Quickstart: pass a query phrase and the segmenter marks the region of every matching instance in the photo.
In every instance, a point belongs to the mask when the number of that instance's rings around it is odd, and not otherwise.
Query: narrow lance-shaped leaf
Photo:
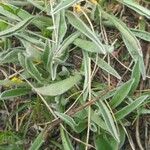
[[[137,61],[134,66],[132,72],[131,79],[134,79],[134,82],[132,86],[129,94],[132,95],[137,88],[139,84],[141,76],[139,68],[139,61]]]
[[[45,11],[45,8],[41,6],[38,2],[37,0],[36,2],[33,0],[26,0],[29,2],[34,6],[41,10],[41,11]]]
[[[73,13],[68,11],[66,14],[67,17],[71,25],[76,28],[76,29],[82,33],[90,39],[99,47],[99,51],[100,51],[104,54],[106,54],[106,51],[103,45],[99,39],[93,31],[92,33],[92,31],[79,17]]]
[[[77,74],[75,75],[70,77],[66,79],[59,81],[55,83],[53,83],[49,85],[37,88],[34,89],[39,93],[43,95],[52,96],[54,96],[62,94],[69,90],[71,88],[81,80],[81,75]]]
[[[146,41],[150,42],[150,33],[148,32],[136,29],[131,29],[132,33],[139,38]]]
[[[150,10],[140,5],[132,0],[116,0],[123,4],[135,11],[141,15],[147,17],[149,20],[150,18]]]
[[[64,40],[60,46],[58,50],[60,54],[65,51],[67,47],[71,44],[72,44],[73,41],[78,37],[79,37],[80,33],[79,32],[75,32],[73,33]]]
[[[134,35],[124,23],[120,20],[114,16],[113,15],[109,15],[108,13],[103,12],[106,17],[108,17],[108,18],[115,26],[120,32],[125,40],[124,43],[125,41],[125,45],[127,42],[129,46],[133,48],[129,48],[127,47],[129,52],[135,61],[136,59],[137,61],[137,57],[139,56],[143,56],[140,44],[136,37]]]
[[[69,137],[62,127],[61,126],[60,131],[61,135],[62,143],[64,150],[74,150],[73,146],[69,138]]]
[[[137,54],[134,55],[135,59],[134,58],[135,64],[138,60],[139,64],[138,68],[139,66],[139,73],[141,73],[144,80],[145,80],[146,76],[146,71],[144,63],[143,56],[137,56]],[[129,44],[131,43],[128,43],[126,38],[123,37],[123,39],[125,43],[128,50],[132,50],[134,48]]]
[[[29,17],[29,18],[24,20],[20,22],[16,25],[10,28],[0,32],[0,37],[6,36],[10,36],[16,32],[17,32],[21,30],[25,27],[32,21],[34,17]]]
[[[5,90],[5,91],[1,93],[0,98],[1,99],[8,99],[20,96],[28,94],[31,90],[32,89],[26,88],[16,88],[18,89]]]
[[[83,97],[83,101],[86,101],[88,97],[89,93],[88,86],[90,76],[89,75],[90,71],[89,67],[90,61],[88,53],[83,51],[82,54],[83,52],[83,59],[84,73],[85,78],[84,79],[83,92],[84,90]]]
[[[76,122],[72,119],[74,118],[72,118],[66,114],[57,112],[55,112],[56,115],[67,124],[73,129],[75,129],[77,125]]]
[[[133,79],[130,80],[122,85],[116,92],[114,96],[110,102],[109,104],[113,107],[111,108],[113,108],[117,107],[120,103],[121,104],[122,101],[126,98],[130,91],[133,84],[135,80]]]
[[[58,4],[57,5],[54,9],[52,13],[54,14],[57,13],[57,12],[62,10],[63,9],[67,8],[80,1],[81,0],[60,0],[62,1]]]
[[[61,11],[60,12],[56,14],[56,24],[55,22],[57,31],[57,38],[56,36],[58,43],[55,44],[59,44],[58,45],[62,42],[67,30],[67,26],[65,16],[65,11],[63,10]]]
[[[30,75],[35,78],[35,79],[41,83],[42,83],[44,79],[43,79],[41,74],[36,67],[29,58],[25,58],[25,66]]]
[[[121,120],[122,119],[130,113],[132,112],[140,106],[149,96],[150,95],[144,95],[138,98],[134,101],[120,110],[119,111],[115,113],[116,120]]]
[[[110,66],[107,62],[102,59],[103,58],[98,57],[98,61],[96,62],[94,58],[93,60],[96,64],[97,62],[97,64],[99,67],[107,72],[112,75],[119,79],[121,79],[120,75],[119,75],[115,69]]]
[[[139,64],[140,71],[143,77],[144,80],[146,76],[146,72],[145,70],[143,56],[140,44],[136,37],[135,36],[123,22],[115,17],[116,16],[110,15],[102,10],[100,8],[99,11],[102,11],[103,15],[109,19],[115,26],[120,32],[122,35],[123,40],[130,54],[134,60],[135,62],[140,59],[140,66]]]
[[[105,135],[101,134],[99,135],[97,135],[94,140],[95,142],[96,150],[117,150],[118,148],[118,144],[110,135],[109,138],[104,134]]]
[[[47,67],[47,69],[50,68],[50,64],[52,63],[53,54],[51,46],[51,43],[47,40],[45,44],[44,53],[43,51],[42,59],[44,63],[45,67]]]
[[[111,114],[109,109],[107,107],[104,102],[100,100],[98,104],[98,106],[105,122],[106,126],[107,127],[110,134],[115,138],[117,142],[119,142],[119,138],[117,129],[115,125],[114,120]]]
[[[21,21],[21,19],[16,15],[9,11],[4,8],[5,7],[0,6],[0,14],[1,14],[5,16],[14,20]]]
[[[23,49],[15,48],[17,49],[13,48],[15,49],[9,49],[11,50],[4,51],[0,53],[0,64],[8,63],[12,62],[17,61],[17,55],[20,51],[21,54],[22,50]]]
[[[42,145],[44,142],[44,132],[41,132],[36,138],[33,143],[29,149],[30,150],[39,150],[39,149]]]
[[[65,113],[55,112],[58,117],[62,120],[68,125],[77,133],[81,133],[85,128],[85,124],[82,119],[82,122],[76,123],[73,118],[66,114]]]
[[[99,47],[93,42],[87,40],[83,40],[83,39],[78,38],[76,39],[75,39],[73,43],[77,46],[86,51],[91,52],[97,53],[101,53],[101,51],[99,51]],[[108,52],[112,52],[114,50],[114,46],[106,45],[103,44],[104,48],[107,49]]]

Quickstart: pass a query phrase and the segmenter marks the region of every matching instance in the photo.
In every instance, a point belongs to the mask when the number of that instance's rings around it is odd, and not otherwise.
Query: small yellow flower
[[[16,77],[13,77],[11,80],[12,82],[17,83],[23,83],[23,82],[20,78]]]
[[[80,5],[78,4],[74,6],[74,10],[78,13],[82,12],[82,9]]]
[[[96,5],[98,4],[97,0],[89,0]]]

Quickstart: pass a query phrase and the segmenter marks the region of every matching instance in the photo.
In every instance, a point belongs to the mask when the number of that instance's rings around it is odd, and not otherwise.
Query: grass
[[[139,149],[141,150],[148,149],[148,119],[150,112],[150,70],[149,66],[150,62],[149,54],[150,30],[150,26],[149,22],[150,16],[150,4],[148,0],[114,0],[110,1],[104,0],[69,0],[63,1],[59,0],[55,1],[41,0],[8,0],[0,2],[0,83],[1,87],[0,102],[0,149],[20,150],[27,149],[31,150],[46,149],[61,149],[70,150],[75,149],[86,150],[90,149],[103,150]],[[144,127],[143,120],[147,127]],[[144,141],[140,140],[144,138]]]

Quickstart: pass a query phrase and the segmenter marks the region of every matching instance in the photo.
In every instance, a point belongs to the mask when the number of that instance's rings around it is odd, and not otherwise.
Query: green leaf
[[[0,37],[4,37],[5,36],[6,37],[10,36],[15,33],[21,30],[29,24],[34,18],[35,17],[29,17],[29,18],[24,20],[20,22],[16,25],[10,28],[0,32]]]
[[[100,112],[101,113],[104,120],[107,128],[109,132],[112,136],[113,137],[115,138],[118,143],[119,141],[119,137],[117,129],[115,125],[113,117],[110,112],[110,111],[102,100],[100,100],[98,104],[97,102]]]
[[[9,49],[6,51],[1,52],[0,55],[0,64],[8,63],[17,61],[17,54],[20,52],[22,52],[22,49],[16,48],[12,48],[14,49]]]
[[[142,108],[139,110],[139,114],[145,115],[149,115],[150,113],[150,109]]]
[[[50,67],[52,63],[53,54],[51,46],[51,43],[47,40],[45,44],[45,46],[43,54],[42,59],[44,63],[44,64],[48,71],[50,70]],[[48,68],[49,68],[49,69],[48,70]]]
[[[108,131],[108,130],[103,119],[100,117],[98,113],[97,114],[95,110],[94,112],[91,108],[91,117],[92,115],[91,120],[92,121],[96,124],[101,128],[106,131]]]
[[[132,72],[131,79],[133,80],[134,78],[134,82],[132,86],[129,94],[132,95],[137,88],[139,84],[141,76],[139,68],[139,62],[137,61],[134,66]]]
[[[137,59],[135,54],[135,60],[134,58],[135,64],[138,60],[139,63],[139,67],[138,65],[139,69],[139,73],[141,73],[144,81],[146,77],[146,71],[144,63],[143,56],[138,56]],[[126,46],[128,49],[128,50],[132,50],[132,46],[127,42],[125,38],[123,38],[124,42],[125,42]]]
[[[120,86],[118,90],[117,88],[117,92],[116,90],[115,94],[109,104],[110,104],[112,108],[114,108],[118,106],[120,104],[121,104],[122,101],[126,98],[130,91],[133,84],[135,80],[133,79],[130,80],[122,85],[121,88]]]
[[[81,80],[81,75],[77,74],[75,75],[70,77],[66,79],[59,81],[55,83],[53,83],[49,85],[38,88],[35,88],[37,92],[43,95],[52,96],[60,95],[64,93],[74,86],[76,84]]]
[[[85,128],[85,122],[84,124],[83,120],[79,121],[79,123],[76,123],[73,118],[69,116],[66,114],[58,112],[55,112],[58,117],[62,120],[68,125],[77,133],[81,133]]]
[[[84,50],[89,51],[87,52],[101,53],[101,51],[99,51],[99,47],[93,42],[87,40],[83,40],[83,39],[78,38],[74,40],[73,44],[74,44]],[[112,52],[114,49],[114,47],[109,45],[102,45],[106,48],[104,49],[107,49],[107,51]]]
[[[17,89],[5,90],[5,91],[1,93],[0,98],[1,99],[9,99],[20,96],[28,94],[31,90],[32,89],[26,88],[15,88]]]
[[[65,11],[63,10],[61,11],[60,12],[56,14],[56,24],[55,22],[57,31],[57,38],[56,36],[58,43],[61,43],[62,42],[67,30],[67,26],[65,16]]]
[[[91,40],[99,47],[99,51],[101,51],[101,53],[106,54],[106,51],[103,45],[99,39],[93,31],[81,20],[78,16],[73,13],[68,11],[66,14],[66,15],[68,19],[70,24],[75,28],[86,36]]]
[[[97,135],[94,141],[95,141],[96,150],[117,150],[118,148],[118,143],[111,137],[110,136],[108,137],[104,134],[105,135],[101,134],[99,135]]]
[[[74,150],[73,146],[69,138],[67,133],[66,133],[62,127],[61,126],[60,131],[61,135],[62,143],[64,150]]]
[[[122,34],[124,42],[125,42],[126,45],[126,43],[132,48],[130,48],[127,46],[129,52],[133,58],[134,60],[138,60],[136,59],[140,56],[143,56],[140,44],[136,37],[134,35],[126,25],[125,23],[124,23],[119,19],[112,15],[110,15],[104,12],[104,16],[105,14],[107,18],[108,17],[109,19],[115,26],[120,32]]]
[[[29,60],[31,59],[26,57],[25,60],[25,65],[26,69],[31,76],[35,78],[38,82],[42,83],[44,80],[42,77],[42,75],[38,70],[31,60]]]
[[[136,29],[131,29],[132,33],[139,38],[146,41],[150,42],[150,33],[148,32]]]
[[[16,15],[6,9],[4,8],[6,7],[2,7],[5,5],[1,5],[3,6],[0,6],[0,14],[6,16],[6,17],[14,20],[21,21],[21,19]]]
[[[135,11],[141,15],[147,17],[149,20],[150,18],[150,10],[140,5],[132,0],[116,0],[123,4]]]
[[[90,66],[89,68],[90,61],[89,56],[87,52],[83,51],[82,54],[83,52],[83,61],[84,73],[84,77],[85,75],[84,79],[83,92],[84,90],[83,97],[83,101],[87,101],[88,95],[89,95],[89,91],[88,86],[89,80]]]
[[[144,95],[138,98],[134,101],[129,104],[117,112],[115,114],[116,120],[121,120],[122,119],[129,114],[139,107],[149,96],[150,95]]]
[[[57,13],[62,10],[71,6],[76,3],[80,1],[81,0],[60,0],[62,1],[58,4],[56,6],[53,10],[52,14],[53,12],[53,14]]]
[[[26,34],[27,33],[15,33],[14,36],[18,38],[23,41],[23,40],[26,41],[27,44],[27,42],[35,45],[43,49],[44,47],[44,42],[42,42],[40,38],[35,38],[34,36]]]
[[[96,62],[99,67],[107,72],[112,75],[119,79],[121,79],[120,75],[119,75],[115,69],[110,66],[107,62],[102,59],[103,58],[98,57],[97,63],[95,59],[91,59],[95,62],[95,64]]]
[[[73,33],[65,39],[62,43],[59,48],[59,53],[62,54],[62,52],[66,50],[67,47],[71,44],[72,44],[72,42],[81,34],[79,32],[75,32]]]
[[[30,150],[39,150],[39,149],[42,145],[44,142],[44,134],[42,131],[36,138],[33,143],[29,149]]]
[[[45,8],[41,6],[38,2],[39,1],[30,0],[26,0],[29,2],[34,6],[41,10],[42,11],[46,10],[45,9]]]
[[[74,118],[72,118],[66,114],[58,112],[55,112],[56,115],[67,124],[73,129],[75,129],[77,125],[75,121],[72,119]]]

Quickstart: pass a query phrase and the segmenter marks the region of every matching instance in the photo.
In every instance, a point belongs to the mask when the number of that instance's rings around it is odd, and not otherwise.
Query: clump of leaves
[[[150,18],[150,13],[149,9],[134,1],[130,0],[118,0],[109,2],[105,0],[101,1],[95,0],[69,0],[63,1],[59,0],[51,1],[37,1],[39,0],[15,1],[11,0],[4,2],[0,2],[0,43],[1,47],[0,56],[1,73],[0,77],[1,91],[0,97],[1,101],[1,110],[7,111],[7,118],[3,119],[4,125],[2,131],[4,135],[9,130],[13,130],[11,137],[15,137],[13,142],[6,140],[8,144],[12,144],[17,145],[17,140],[15,132],[19,132],[18,145],[23,147],[27,147],[31,150],[40,149],[39,147],[57,149],[86,149],[90,148],[97,149],[111,150],[122,149],[127,138],[132,149],[136,149],[127,127],[130,126],[134,120],[142,115],[149,113],[148,107],[150,96],[149,92],[137,92],[140,82],[149,78],[147,65],[144,64],[145,60],[141,46],[140,39],[150,42],[150,35],[147,31],[148,21]],[[143,17],[143,21],[134,24],[137,28],[131,28],[126,19],[131,12],[133,19],[138,19],[134,16]],[[138,138],[138,147],[142,147],[139,137]],[[40,116],[36,119],[35,117],[39,111]],[[145,0],[145,6],[150,5]],[[126,66],[124,59],[128,62]],[[9,135],[4,136],[9,139]],[[122,73],[121,68],[125,69]],[[21,136],[21,144],[19,142]],[[127,79],[124,78],[127,74]]]

